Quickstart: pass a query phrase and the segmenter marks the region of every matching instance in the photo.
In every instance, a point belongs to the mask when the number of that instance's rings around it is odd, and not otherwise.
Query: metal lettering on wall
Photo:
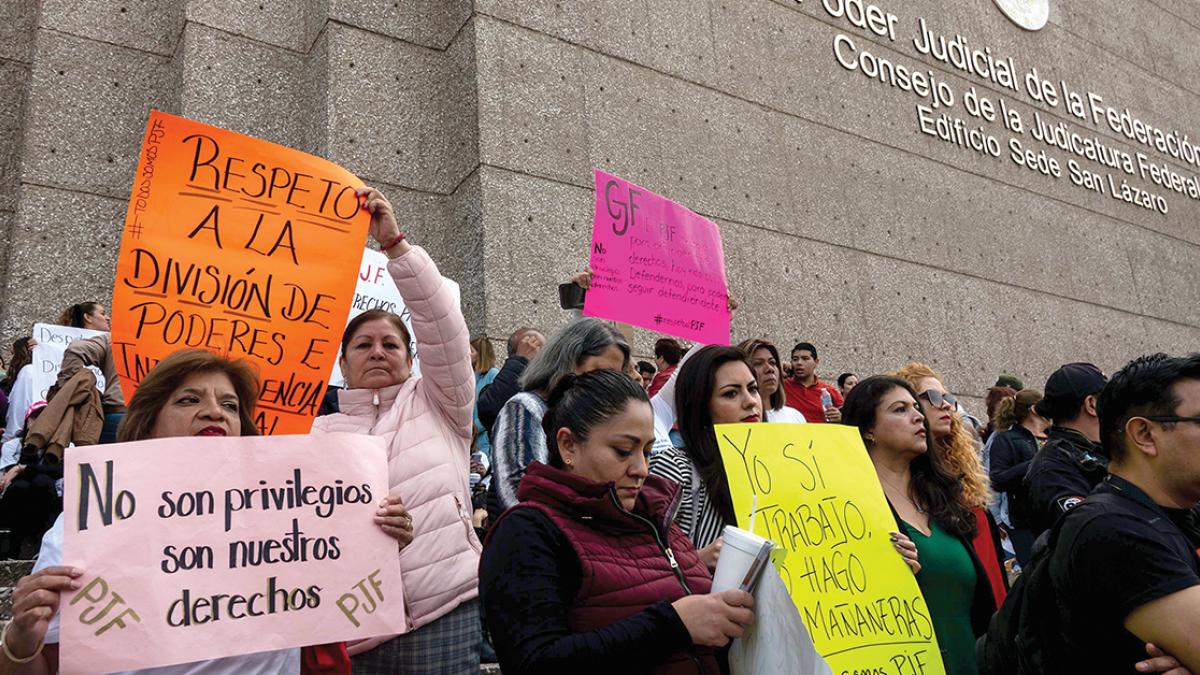
[[[841,68],[918,97],[914,118],[918,132],[968,152],[997,159],[1004,157],[1019,167],[1057,181],[1065,178],[1073,186],[1165,217],[1170,208],[1168,197],[1200,201],[1200,141],[1193,142],[1188,132],[1144,120],[1128,107],[1029,64],[958,34],[948,35],[923,17],[915,17],[912,36],[900,36],[901,17],[876,5],[857,0],[822,0],[823,9],[831,16],[896,45],[890,48],[911,47],[915,53],[939,61],[969,83],[956,86],[948,77],[922,63],[876,54],[867,47],[877,43],[840,32],[832,40],[833,55]],[[1044,5],[1048,17],[1048,3],[996,0],[1001,7]],[[986,86],[970,85],[972,78]]]
[[[1037,31],[1044,27],[1048,21],[1049,15],[1049,0],[995,0],[996,4],[1007,17],[1019,26],[1031,31]]]

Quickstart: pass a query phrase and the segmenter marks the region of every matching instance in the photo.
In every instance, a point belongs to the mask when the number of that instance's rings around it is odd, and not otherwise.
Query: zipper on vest
[[[651,521],[636,514],[630,511],[626,510],[627,513],[636,519],[647,525],[655,537],[657,543],[669,562],[670,566],[687,594],[691,596],[692,592],[687,583],[686,578],[676,560],[673,551],[664,541],[658,530]],[[615,492],[610,490],[609,494],[613,501],[620,509],[625,510],[616,497]]]
[[[688,596],[692,595],[692,592],[670,546],[664,542],[657,527],[650,521],[630,511],[625,511],[649,527],[654,536],[657,543],[669,562],[670,566]],[[695,651],[695,644],[689,646],[688,653],[695,666],[699,675],[709,675],[701,658]],[[617,498],[615,492],[609,490],[610,497],[618,508],[625,510]]]

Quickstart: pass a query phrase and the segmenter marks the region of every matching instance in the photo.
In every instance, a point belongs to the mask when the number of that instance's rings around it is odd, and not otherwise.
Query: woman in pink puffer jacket
[[[478,601],[478,567],[481,546],[472,527],[469,482],[469,458],[473,427],[474,375],[470,361],[467,326],[449,287],[426,252],[405,242],[386,198],[379,191],[367,188],[365,208],[372,213],[371,234],[390,259],[388,268],[410,313],[421,355],[422,376],[411,377],[410,335],[396,314],[374,309],[356,317],[347,327],[342,342],[341,368],[348,386],[338,394],[341,413],[316,419],[313,433],[347,431],[381,436],[387,440],[391,494],[400,497],[409,515],[400,531],[390,533],[401,541],[400,561],[409,630],[399,636],[386,636],[348,645],[355,673],[453,674],[478,672],[481,631]]]

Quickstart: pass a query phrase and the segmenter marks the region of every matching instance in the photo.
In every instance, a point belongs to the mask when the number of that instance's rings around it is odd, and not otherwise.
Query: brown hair
[[[994,415],[996,431],[1005,430],[1022,423],[1033,409],[1037,402],[1043,398],[1042,392],[1034,389],[1024,389],[1012,396],[1004,398],[997,404]]]
[[[379,309],[370,309],[352,319],[345,328],[341,343],[342,358],[344,358],[348,345],[360,328],[367,322],[382,319],[390,321],[401,337],[405,350],[410,358],[412,355],[409,348],[411,341],[411,335],[400,317],[394,313]]]
[[[12,357],[4,378],[0,385],[6,389],[11,388],[21,369],[32,362],[32,348],[29,343],[34,339],[28,336],[18,338],[13,342]]]
[[[95,302],[84,302],[72,305],[64,310],[59,319],[59,325],[80,328],[84,327],[85,320],[85,316],[95,311],[99,304]]]
[[[985,407],[988,420],[993,423],[994,428],[1002,429],[1003,427],[995,423],[996,411],[997,407],[1002,400],[1017,395],[1017,390],[1007,386],[994,386],[989,388],[985,396]]]
[[[955,414],[951,416],[951,430],[948,436],[935,439],[931,446],[939,452],[942,465],[960,481],[963,487],[963,498],[969,508],[984,507],[989,503],[991,495],[989,478],[983,467],[982,462],[971,435],[967,430],[960,415]],[[895,372],[890,374],[905,380],[917,391],[921,379],[934,378],[944,383],[940,376],[927,365],[919,362],[912,362]]]
[[[782,365],[778,351],[774,344],[764,339],[747,339],[736,347],[743,352],[748,360],[753,364],[754,353],[761,349],[767,349],[775,360],[778,373],[779,383],[776,391],[770,397],[768,401],[768,410],[764,411],[765,417],[769,417],[769,412],[782,409],[786,404],[786,396],[783,385],[783,378]]]
[[[480,375],[485,374],[496,365],[496,357],[494,349],[489,339],[485,335],[474,339],[470,343],[475,351],[475,357],[472,362],[472,366],[475,373]]]
[[[191,375],[199,373],[219,372],[228,376],[238,397],[238,409],[242,436],[254,436],[259,434],[255,419],[255,408],[259,392],[259,378],[253,367],[244,360],[231,360],[205,350],[189,349],[175,352],[158,363],[142,380],[135,392],[117,432],[117,442],[137,441],[152,438],[152,431],[161,410],[168,402],[172,393]]]

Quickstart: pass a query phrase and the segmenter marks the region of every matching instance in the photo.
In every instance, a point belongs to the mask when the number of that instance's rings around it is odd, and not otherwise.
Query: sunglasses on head
[[[944,404],[948,404],[952,409],[957,409],[958,405],[957,399],[953,394],[947,393],[943,394],[935,390],[928,390],[919,394],[919,398],[929,402],[933,406],[939,408]]]

